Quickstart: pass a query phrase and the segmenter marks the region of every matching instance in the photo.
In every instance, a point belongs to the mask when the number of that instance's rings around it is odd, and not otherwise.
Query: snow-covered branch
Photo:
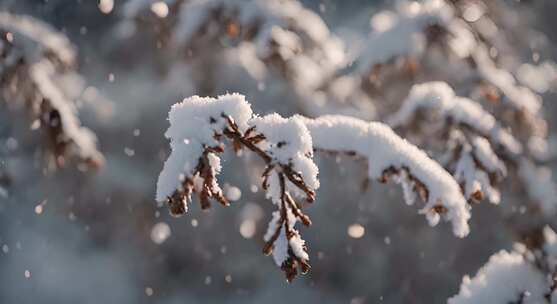
[[[519,169],[519,175],[529,195],[536,200],[547,215],[554,214],[557,203],[555,199],[556,188],[545,170],[538,169],[524,152],[521,143],[489,113],[484,110],[480,104],[467,98],[458,97],[450,86],[442,82],[431,82],[414,86],[400,109],[388,119],[391,126],[401,129],[422,141],[420,146],[425,146],[429,149],[435,149],[435,145],[442,145],[436,148],[440,151],[439,160],[460,184],[466,197],[470,200],[479,201],[485,196],[493,203],[500,202],[500,195],[496,185],[507,175],[507,168]]]
[[[219,154],[224,151],[224,139],[228,139],[235,150],[247,149],[259,156],[266,163],[262,184],[267,196],[279,210],[275,212],[265,237],[267,244],[264,249],[265,254],[273,254],[274,261],[285,271],[288,280],[292,280],[297,273],[298,265],[304,273],[309,270],[308,257],[304,243],[294,226],[298,220],[307,225],[311,223],[292,196],[304,197],[309,202],[314,200],[316,190],[319,186],[317,175],[318,170],[312,159],[312,147],[311,138],[307,129],[297,118],[285,119],[276,114],[263,117],[254,117],[250,106],[242,95],[234,94],[212,98],[203,98],[195,96],[173,106],[169,116],[171,125],[165,135],[171,139],[172,153],[165,164],[157,185],[157,200],[167,202],[173,214],[178,215],[186,212],[192,193],[197,193],[202,209],[209,208],[209,199],[213,199],[224,205],[229,205],[216,179],[216,175],[221,171]]]
[[[519,142],[515,140],[513,136],[500,126],[492,115],[484,111],[479,104],[466,98],[456,96],[452,88],[443,82],[432,82],[414,86],[399,111],[392,115],[388,121],[391,126],[406,129],[429,139],[434,132],[441,133],[444,143],[442,161],[447,169],[452,173],[460,184],[466,197],[471,200],[480,201],[486,193],[489,200],[494,203],[498,203],[500,199],[499,191],[494,188],[496,183],[506,176],[507,169],[503,159],[512,158],[521,152],[522,148]],[[439,121],[437,125],[428,122]],[[495,151],[499,152],[502,156],[498,156]],[[445,147],[450,148],[446,152]]]
[[[0,14],[0,51],[1,55],[0,66],[0,89],[2,93],[2,102],[9,109],[15,110],[24,108],[30,120],[31,130],[41,129],[47,141],[54,160],[57,166],[63,166],[67,159],[74,159],[93,167],[97,167],[103,163],[103,156],[97,149],[95,135],[89,130],[81,126],[74,101],[75,93],[69,91],[63,85],[69,81],[74,87],[82,82],[81,78],[74,72],[76,64],[76,56],[75,51],[66,37],[56,31],[46,24],[30,17],[13,15],[4,12]]]
[[[462,200],[462,196],[458,186],[446,171],[422,151],[397,135],[386,125],[375,122],[368,122],[345,116],[325,116],[315,119],[303,118],[312,136],[314,150],[337,153],[344,153],[361,156],[368,161],[368,177],[385,183],[391,176],[395,182],[401,184],[407,204],[412,205],[418,196],[427,204],[419,212],[426,215],[431,225],[436,225],[441,215],[452,222],[454,234],[463,237],[468,233],[468,227],[466,223],[469,217],[468,211]]]
[[[171,141],[172,152],[165,163],[157,184],[157,200],[168,204],[172,213],[178,215],[186,212],[193,193],[197,193],[202,208],[208,208],[210,199],[228,205],[216,178],[221,169],[219,154],[223,152],[225,140],[232,143],[234,150],[248,150],[256,154],[266,164],[262,176],[262,184],[267,196],[277,207],[264,238],[267,243],[264,249],[265,254],[272,253],[275,261],[285,272],[288,280],[293,280],[299,266],[302,272],[309,270],[308,257],[305,244],[294,226],[298,220],[307,225],[312,223],[294,198],[302,198],[309,202],[313,202],[319,183],[317,177],[318,169],[313,160],[314,150],[357,155],[367,158],[369,165],[368,177],[385,182],[391,177],[403,186],[406,201],[410,205],[418,195],[426,204],[420,212],[426,215],[431,225],[435,225],[441,217],[452,222],[454,234],[461,237],[468,235],[468,207],[457,184],[447,172],[420,150],[399,137],[388,127],[379,123],[367,123],[357,119],[340,116],[325,116],[314,120],[300,116],[284,118],[276,114],[259,117],[254,115],[249,104],[241,94],[228,94],[215,98],[194,96],[174,105],[169,113],[170,127],[165,134]]]

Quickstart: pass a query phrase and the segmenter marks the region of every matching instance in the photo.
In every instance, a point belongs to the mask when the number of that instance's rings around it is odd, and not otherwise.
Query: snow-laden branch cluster
[[[551,174],[546,173],[547,169],[538,168],[524,151],[522,145],[509,130],[501,126],[493,115],[484,110],[480,104],[470,99],[457,96],[451,87],[443,82],[431,82],[413,86],[408,96],[399,110],[388,119],[390,125],[403,130],[422,141],[420,146],[426,146],[431,149],[438,148],[439,152],[438,159],[460,184],[466,197],[470,200],[477,201],[482,200],[485,196],[493,203],[499,203],[500,195],[497,185],[507,174],[507,168],[517,169],[528,194],[539,203],[542,210],[550,216],[555,213],[557,205],[556,197],[557,189],[551,181]],[[440,142],[442,146],[434,147]],[[433,137],[437,142],[431,141]]]
[[[440,0],[427,0],[422,3],[407,1],[402,1],[397,4],[394,11],[388,10],[382,11],[374,15],[371,20],[372,32],[361,55],[358,64],[360,72],[366,74],[373,83],[379,86],[381,78],[380,74],[390,66],[411,68],[433,47],[437,47],[459,58],[465,58],[470,55],[475,47],[475,38],[464,22],[456,18],[451,6]]]
[[[91,131],[81,126],[74,101],[75,97],[75,86],[82,82],[81,78],[74,72],[76,64],[76,55],[74,49],[66,37],[46,24],[27,16],[19,16],[0,12],[0,77],[0,88],[2,95],[1,99],[6,108],[16,110],[24,107],[28,115],[32,129],[40,129],[44,134],[57,166],[61,166],[66,162],[66,158],[78,160],[90,166],[97,167],[103,163],[103,158],[96,146],[96,137]],[[64,86],[68,83],[72,86],[71,90]]]
[[[510,11],[502,1],[450,1],[428,0],[423,2],[403,1],[398,3],[394,11],[387,10],[378,13],[371,18],[372,33],[366,47],[356,59],[364,89],[375,98],[386,98],[391,103],[398,104],[400,100],[391,100],[393,92],[402,90],[399,85],[409,82],[414,83],[434,79],[442,79],[459,87],[459,92],[483,104],[503,124],[514,129],[516,138],[525,143],[525,148],[535,159],[546,160],[551,156],[546,140],[547,134],[547,124],[540,112],[542,101],[540,96],[531,89],[520,84],[513,73],[514,68],[502,65],[502,56],[512,57],[511,47],[505,37],[506,25],[504,16]],[[495,15],[504,20],[494,21]]]
[[[170,39],[174,45],[184,52],[192,52],[196,57],[205,48],[222,48],[220,41],[226,39],[225,46],[232,47],[240,45],[253,49],[252,59],[245,59],[245,62],[258,62],[277,66],[284,70],[282,72],[290,75],[295,83],[302,83],[314,88],[319,85],[320,78],[328,75],[345,61],[342,45],[339,39],[332,36],[324,22],[316,13],[304,8],[298,1],[268,0],[188,0],[186,1],[172,1],[171,5],[161,1],[159,5],[166,5],[173,18],[166,16],[159,16],[160,22],[173,28]],[[156,8],[150,1],[133,0],[126,3],[124,10],[127,23],[134,22],[148,11],[157,12]]]
[[[489,260],[477,273],[474,277],[464,276],[458,294],[448,300],[449,304],[484,303],[525,303],[548,304],[557,303],[557,234],[549,227],[545,227],[533,237],[535,241],[528,244],[516,244],[514,249],[510,252],[503,250],[491,256]]]
[[[129,0],[124,7],[124,20],[120,25],[128,35],[147,21],[150,29],[154,28],[165,33],[157,36],[160,40],[167,41],[166,49],[171,49],[184,63],[177,68],[183,71],[185,67],[193,69],[201,68],[208,78],[192,79],[193,82],[201,82],[196,86],[202,87],[209,82],[220,82],[219,76],[229,69],[237,67],[245,71],[252,81],[260,87],[282,84],[294,93],[305,114],[314,116],[333,113],[358,113],[357,109],[365,108],[367,111],[359,111],[360,115],[368,118],[373,116],[373,105],[361,89],[360,79],[345,75],[341,77],[335,76],[350,63],[344,46],[339,38],[332,33],[319,15],[303,6],[298,0],[204,0],[158,1],[155,6],[153,1],[137,0]],[[163,16],[156,13],[158,6],[165,6],[167,14]],[[182,74],[173,66],[169,77]],[[195,66],[202,61],[202,67]]]
[[[262,186],[267,196],[278,209],[274,212],[264,239],[267,243],[264,249],[265,254],[272,253],[275,261],[285,272],[289,281],[295,277],[298,267],[305,273],[309,268],[309,258],[305,244],[295,226],[297,221],[310,226],[310,221],[297,200],[301,198],[309,202],[314,201],[319,182],[317,178],[318,169],[313,160],[314,151],[324,151],[332,153],[345,153],[364,157],[368,162],[368,177],[385,182],[391,177],[403,186],[406,202],[411,205],[418,196],[426,203],[420,212],[425,214],[433,226],[442,218],[451,221],[455,235],[462,237],[470,232],[467,222],[470,217],[467,204],[457,184],[447,172],[422,151],[399,137],[388,127],[379,123],[370,123],[343,116],[325,116],[314,120],[300,116],[284,118],[277,114],[272,114],[261,117],[254,115],[249,104],[241,94],[228,94],[215,98],[194,96],[174,105],[169,114],[170,126],[165,135],[171,140],[172,151],[159,177],[156,199],[169,205],[171,212],[176,215],[185,213],[193,192],[197,194],[202,208],[207,208],[212,200],[228,205],[217,180],[221,167],[219,154],[223,152],[225,142],[230,142],[235,151],[247,150],[256,154],[266,164],[262,176]]]

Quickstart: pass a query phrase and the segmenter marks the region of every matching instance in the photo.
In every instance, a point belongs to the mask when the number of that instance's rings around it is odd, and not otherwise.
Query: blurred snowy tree
[[[76,57],[75,51],[66,37],[42,22],[29,17],[0,13],[1,59],[0,63],[2,103],[4,109],[16,112],[25,110],[27,117],[24,119],[31,130],[41,130],[47,150],[48,167],[61,167],[68,161],[76,160],[88,166],[97,167],[103,164],[103,157],[96,147],[96,137],[91,131],[81,126],[78,118],[75,101],[82,92],[83,81],[75,71]],[[14,126],[17,119],[13,118],[7,121]]]

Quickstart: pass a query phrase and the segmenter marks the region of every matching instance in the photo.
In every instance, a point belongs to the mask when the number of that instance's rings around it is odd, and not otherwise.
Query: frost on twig
[[[81,79],[74,72],[76,64],[75,51],[66,37],[45,24],[30,17],[13,15],[4,12],[0,14],[0,90],[2,94],[1,101],[6,108],[14,110],[24,108],[28,115],[30,121],[31,129],[40,129],[45,136],[50,151],[57,166],[63,166],[67,159],[76,159],[80,162],[92,167],[99,167],[103,162],[103,157],[96,147],[96,137],[91,131],[81,126],[74,101],[75,92],[70,92],[64,87],[64,83],[71,82],[75,85],[80,83]]]
[[[480,104],[469,99],[456,96],[452,88],[442,81],[414,85],[399,111],[392,115],[388,120],[391,126],[403,130],[421,146],[437,152],[437,157],[461,185],[463,193],[470,201],[480,201],[486,196],[493,204],[501,201],[497,184],[507,175],[508,168],[518,169],[519,175],[529,195],[539,203],[544,213],[548,215],[554,214],[557,203],[555,199],[555,186],[551,181],[551,174],[543,174],[524,152],[521,143],[489,113],[484,110]],[[544,181],[541,187],[539,181]]]
[[[311,202],[315,200],[315,192],[320,185],[317,177],[318,169],[313,160],[314,151],[359,155],[368,159],[369,165],[369,177],[385,182],[390,178],[402,184],[407,202],[412,203],[415,197],[419,197],[427,204],[419,211],[425,214],[433,226],[441,217],[452,222],[454,233],[461,238],[470,232],[467,222],[469,215],[466,203],[459,190],[458,186],[449,174],[417,148],[400,138],[387,126],[377,123],[367,123],[356,119],[340,116],[327,116],[313,120],[299,116],[284,118],[276,114],[259,117],[254,115],[249,104],[241,94],[228,94],[214,98],[193,96],[173,106],[169,114],[170,126],[165,135],[171,140],[172,152],[165,163],[157,184],[157,200],[168,204],[172,214],[179,215],[185,213],[194,193],[198,196],[202,208],[207,208],[212,200],[228,205],[216,178],[221,169],[219,154],[224,151],[225,143],[230,143],[234,150],[249,150],[266,163],[262,175],[262,185],[267,197],[278,209],[273,215],[264,238],[266,242],[263,253],[272,254],[275,261],[285,273],[289,281],[295,277],[299,268],[303,274],[309,270],[309,257],[305,244],[295,226],[298,220],[308,227],[312,222],[303,211],[299,199]],[[333,136],[338,142],[330,141]]]
[[[516,244],[514,249],[510,252],[503,250],[491,256],[489,260],[478,272],[475,277],[464,276],[458,294],[448,300],[448,304],[483,303],[557,303],[557,236],[551,228],[547,226],[533,234],[525,244]]]

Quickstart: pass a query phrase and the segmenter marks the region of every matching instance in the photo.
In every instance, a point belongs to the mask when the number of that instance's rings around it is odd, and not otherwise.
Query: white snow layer
[[[319,182],[317,178],[318,169],[312,158],[313,152],[312,139],[309,132],[299,117],[284,118],[275,113],[261,117],[256,117],[251,120],[249,124],[256,127],[256,131],[265,135],[266,140],[257,145],[268,153],[273,159],[273,163],[289,165],[297,172],[301,174],[303,180],[310,189],[314,190],[319,187]],[[269,187],[267,194],[275,203],[280,202],[281,193],[279,183],[276,175],[273,175],[269,181]],[[302,195],[296,187],[289,187],[289,183],[287,183],[287,191]]]

